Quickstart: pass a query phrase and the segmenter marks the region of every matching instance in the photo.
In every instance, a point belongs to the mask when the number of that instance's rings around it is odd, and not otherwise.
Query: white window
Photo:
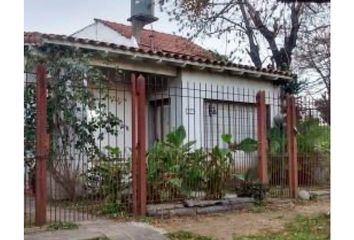
[[[256,105],[253,103],[244,103],[227,101],[209,100],[204,100],[204,136],[205,146],[209,148],[218,145],[221,147],[227,147],[222,144],[222,134],[232,134],[232,141],[238,143],[246,138],[257,139],[256,124]]]

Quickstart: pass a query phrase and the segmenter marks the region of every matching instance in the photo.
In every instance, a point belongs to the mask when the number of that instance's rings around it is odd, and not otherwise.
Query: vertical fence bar
[[[266,127],[267,119],[266,113],[265,92],[263,91],[259,91],[256,96],[257,113],[258,143],[258,176],[261,183],[266,184],[268,183],[267,168],[267,125]]]
[[[287,125],[286,123],[287,131],[287,144],[288,148],[289,174],[289,192],[290,198],[297,198],[298,181],[297,158],[297,152],[296,129],[296,119],[295,100],[294,96],[287,95],[286,100],[287,98]]]
[[[35,221],[36,225],[42,225],[46,223],[46,206],[47,202],[46,181],[46,163],[48,156],[49,139],[47,132],[47,90],[46,71],[46,67],[42,64],[37,65],[36,99],[36,106],[37,110],[36,119],[36,176],[35,207]]]
[[[146,106],[145,87],[145,79],[141,74],[137,79],[133,73],[132,76],[132,120],[132,164],[133,188],[133,214],[137,216],[141,216],[145,215],[146,211],[146,169],[145,160],[146,152],[145,154],[146,144],[146,129],[145,125],[146,123],[145,110]]]

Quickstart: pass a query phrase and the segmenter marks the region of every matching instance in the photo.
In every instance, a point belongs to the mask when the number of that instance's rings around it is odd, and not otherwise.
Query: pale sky
[[[130,23],[126,20],[130,15],[130,0],[24,0],[24,21],[25,31],[38,31],[44,33],[51,33],[68,35],[92,23],[94,18],[98,18],[126,24]],[[180,35],[177,25],[173,22],[169,22],[167,14],[159,12],[159,7],[155,6],[155,14],[159,19],[158,21],[145,27],[147,29],[151,29],[151,25],[154,30],[170,33],[176,32]],[[199,39],[195,41],[204,47],[225,54],[225,40],[211,39],[207,39],[203,40]]]

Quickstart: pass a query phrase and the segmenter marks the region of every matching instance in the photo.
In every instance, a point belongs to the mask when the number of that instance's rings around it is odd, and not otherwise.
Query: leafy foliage
[[[122,209],[127,207],[131,180],[130,177],[130,161],[121,157],[121,153],[119,148],[106,146],[107,154],[102,154],[101,158],[96,161],[92,162],[93,166],[85,173],[86,181],[86,187],[93,196],[99,196],[104,198],[105,204],[100,209],[100,214],[115,214],[121,211]]]
[[[273,155],[278,155],[284,152],[285,150],[286,138],[285,134],[285,130],[282,128],[276,127],[274,127],[269,129],[267,134],[268,142],[268,150],[269,154]]]
[[[48,224],[47,230],[51,231],[60,230],[72,230],[77,229],[80,227],[76,224],[71,222],[63,222],[59,221],[61,222],[56,222],[49,225]]]
[[[204,156],[201,154],[195,153],[191,155],[191,148],[194,143],[194,141],[183,143],[186,137],[185,127],[181,126],[174,131],[170,132],[167,136],[165,141],[155,143],[150,149],[148,155],[148,181],[150,189],[150,192],[153,192],[155,196],[150,196],[150,197],[156,198],[162,201],[180,196],[182,193],[182,186],[186,186],[194,178],[198,178],[200,169],[197,169],[199,158]],[[190,175],[186,175],[184,171],[188,165],[193,167],[188,169]],[[193,158],[196,161],[192,161]],[[197,172],[193,172],[194,169]]]
[[[258,142],[255,140],[251,138],[246,138],[244,139],[238,144],[237,149],[243,151],[247,153],[253,152],[257,150],[257,146]]]
[[[185,231],[177,231],[179,232],[168,233],[167,235],[168,239],[173,240],[212,240],[212,238],[205,236],[197,235],[197,234]]]
[[[219,199],[224,196],[225,186],[226,181],[230,176],[230,164],[232,160],[232,155],[230,149],[223,149],[216,146],[209,152],[209,158],[205,166],[206,190],[206,194],[207,198],[215,199]]]
[[[300,119],[299,118],[297,126],[298,134],[297,132],[298,163],[298,167],[299,173],[303,175],[304,177],[298,179],[303,182],[305,178],[314,178],[315,176],[314,172],[315,170],[313,162],[319,160],[320,160],[318,167],[325,171],[329,171],[330,157],[330,126],[320,124],[319,119],[315,118],[308,118]],[[286,170],[288,164],[285,157],[286,149],[286,140],[285,129],[276,127],[274,127],[268,130],[268,153],[270,157],[269,166],[269,170],[271,173],[271,178],[286,181],[287,177]],[[310,181],[314,183],[314,180]]]
[[[298,133],[297,137],[298,143],[298,152],[304,152],[308,153],[319,152],[329,154],[330,148],[330,137],[329,139],[330,130],[328,126],[321,125],[318,119],[314,118],[307,118],[307,119],[300,121],[298,125]]]
[[[203,190],[205,187],[205,164],[207,157],[207,155],[203,149],[198,149],[189,153],[188,157],[183,165],[182,176],[183,181],[182,183],[182,187],[184,192],[189,193],[193,191]]]
[[[280,86],[284,93],[294,95],[298,94],[303,91],[306,87],[307,85],[305,81],[299,81],[295,80],[297,81],[289,81],[285,83],[281,84],[281,86]]]
[[[316,107],[317,109],[320,113],[321,117],[326,123],[330,125],[331,120],[330,107],[330,97],[328,93],[328,92],[321,94],[321,98],[317,99],[315,102]]]
[[[236,186],[236,192],[239,197],[252,197],[257,200],[261,201],[265,198],[268,191],[269,191],[269,187],[266,185],[259,182],[257,174],[257,168],[249,168],[244,174],[240,174],[236,175],[237,179],[238,179],[238,183]]]
[[[148,155],[148,174],[149,192],[155,194],[151,198],[157,199],[163,201],[188,195],[191,191],[204,191],[207,198],[222,198],[224,194],[226,180],[229,176],[230,164],[232,155],[230,150],[217,147],[216,145],[209,153],[202,149],[191,150],[196,141],[185,142],[186,135],[185,128],[181,126],[168,134],[165,141],[155,143],[150,149]]]
[[[241,141],[240,143],[232,142],[232,135],[230,134],[222,134],[221,137],[223,142],[228,144],[228,146],[231,151],[235,151],[238,150],[243,151],[247,153],[253,152],[257,150],[257,141],[251,138],[246,138]]]
[[[298,130],[299,132],[297,136],[298,146],[298,169],[301,176],[299,179],[300,184],[306,184],[310,183],[323,184],[330,182],[329,176],[330,166],[330,130],[329,126],[320,124],[319,120],[314,118],[307,118],[300,121],[298,125]],[[320,169],[321,174],[317,174]]]
[[[73,199],[77,196],[77,189],[81,184],[80,168],[78,159],[86,157],[88,161],[92,161],[101,155],[101,150],[98,143],[103,139],[105,134],[117,136],[120,130],[123,126],[122,121],[107,110],[107,102],[112,100],[104,89],[106,80],[106,76],[101,69],[94,67],[89,64],[89,60],[92,55],[76,49],[70,49],[57,46],[50,46],[52,47],[35,48],[26,51],[26,58],[27,62],[26,69],[31,70],[38,63],[45,61],[48,71],[49,80],[48,85],[47,110],[48,116],[48,131],[50,138],[50,147],[48,169],[50,173],[58,184],[66,191],[68,198]],[[25,142],[34,138],[34,133],[29,130],[34,128],[34,108],[32,103],[27,100],[33,98],[34,91],[30,88],[26,88],[25,93]],[[34,146],[33,144],[26,150],[34,153]]]

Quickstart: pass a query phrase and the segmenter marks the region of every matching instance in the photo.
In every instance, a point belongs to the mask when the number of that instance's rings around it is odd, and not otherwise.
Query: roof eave
[[[196,62],[190,60],[178,59],[173,58],[169,57],[138,52],[130,51],[129,49],[125,50],[117,48],[112,48],[104,46],[94,46],[94,45],[77,42],[71,42],[57,39],[53,39],[43,38],[41,45],[46,44],[53,44],[85,49],[114,53],[114,54],[123,55],[135,59],[139,58],[145,60],[149,60],[154,62],[163,63],[180,67],[186,67],[188,66],[195,67],[201,70],[209,70],[221,73],[222,72],[229,72],[233,74],[240,75],[245,75],[249,76],[253,78],[263,78],[268,80],[277,81],[290,81],[294,79],[292,76],[287,76],[273,73],[263,72],[240,68],[232,66],[227,66]],[[40,45],[38,44],[28,43],[24,45]]]

